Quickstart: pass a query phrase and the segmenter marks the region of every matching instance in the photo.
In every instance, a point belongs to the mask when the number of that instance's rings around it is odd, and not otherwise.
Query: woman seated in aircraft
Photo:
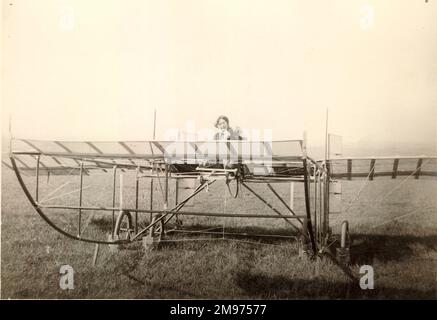
[[[214,136],[214,140],[243,140],[243,139],[238,128],[234,129],[230,127],[229,122],[229,117],[222,115],[218,117],[215,123],[215,127],[219,130]],[[212,164],[207,162],[209,161],[205,159],[205,161],[199,165],[201,167],[214,168],[235,168],[236,166],[233,161],[223,160],[221,164],[216,163]],[[197,165],[185,164],[173,164],[172,167],[178,171],[185,172],[195,171]]]
[[[244,140],[238,127],[234,129],[230,127],[229,118],[226,116],[222,115],[217,118],[215,123],[215,127],[219,130],[214,136],[214,140]],[[221,159],[222,164],[217,164],[209,165],[205,164],[206,167],[220,168],[231,169],[237,169],[243,174],[248,172],[247,167],[238,163],[238,161],[229,160],[225,160]]]
[[[243,137],[241,136],[239,128],[236,128],[235,130],[230,127],[229,122],[229,118],[226,116],[222,115],[221,114],[216,121],[215,126],[220,131],[215,134],[214,139],[215,140],[243,140]]]

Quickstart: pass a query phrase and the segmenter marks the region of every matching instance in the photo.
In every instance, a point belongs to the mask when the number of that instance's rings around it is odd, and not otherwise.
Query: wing
[[[96,171],[106,171],[116,166],[121,170],[128,169],[151,170],[154,165],[170,163],[172,172],[180,172],[194,171],[197,165],[206,163],[213,164],[221,164],[225,161],[245,164],[253,170],[272,175],[282,174],[289,175],[290,170],[297,172],[295,162],[301,163],[304,156],[304,140],[289,140],[269,142],[261,141],[244,141],[240,140],[230,141],[120,141],[103,142],[93,141],[72,142],[68,141],[49,141],[14,139],[11,143],[11,150],[8,156],[13,157],[19,170],[24,173],[30,175],[47,173],[62,175],[77,175],[81,165],[86,175]],[[2,162],[8,167],[12,167],[10,162],[4,156]]]
[[[413,156],[385,156],[343,157],[342,137],[334,134],[328,134],[327,156],[326,164],[331,178],[339,180],[345,180],[366,179],[373,180],[377,178],[395,179],[398,177],[413,177],[418,180],[421,177],[429,177],[433,178],[437,177],[437,157],[421,155]],[[323,161],[319,161],[321,164]]]
[[[437,157],[431,156],[392,156],[390,157],[355,157],[331,159],[326,162],[329,169],[330,175],[333,179],[353,180],[358,179],[366,179],[373,180],[377,178],[388,178],[395,179],[398,177],[406,177],[410,176],[416,179],[423,177],[437,178]]]
[[[77,174],[77,170],[82,165],[87,173],[95,171],[106,171],[116,166],[122,169],[134,169],[147,170],[151,168],[151,162],[163,159],[163,146],[157,142],[125,142],[121,141],[111,142],[93,142],[89,141],[81,142],[51,141],[45,141],[18,139],[14,139],[11,143],[11,149],[9,156],[14,158],[19,170],[25,173],[30,174],[34,173],[38,167],[40,173],[48,172],[63,175]],[[8,167],[12,167],[10,163],[4,156],[1,162]]]

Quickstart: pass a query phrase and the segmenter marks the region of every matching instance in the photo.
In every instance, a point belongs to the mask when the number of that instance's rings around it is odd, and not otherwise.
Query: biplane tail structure
[[[329,174],[332,179],[343,180],[367,179],[371,181],[377,178],[387,178],[395,179],[399,177],[403,177],[414,176],[414,179],[433,177],[437,177],[437,156],[428,156],[424,155],[406,156],[395,155],[391,156],[378,156],[344,157],[342,154],[342,142],[340,136],[329,134],[328,143],[328,159],[325,160],[329,169]]]
[[[113,244],[137,240],[160,233],[172,218],[186,215],[237,218],[262,218],[283,219],[296,232],[300,233],[304,242],[311,245],[314,252],[317,245],[311,219],[309,199],[305,204],[305,212],[297,215],[273,188],[269,183],[286,182],[300,182],[308,186],[315,170],[321,173],[322,169],[317,162],[306,156],[305,140],[261,141],[248,141],[244,140],[232,141],[125,141],[107,142],[91,141],[78,142],[66,141],[44,141],[20,139],[13,139],[11,145],[10,162],[3,162],[15,171],[19,182],[30,202],[43,219],[58,231],[71,238],[89,242]],[[188,201],[217,180],[222,180],[228,185],[229,191],[231,183],[236,186],[233,196],[237,196],[240,184],[272,210],[275,214],[252,214],[185,211],[181,210]],[[50,205],[40,202],[39,177],[44,174],[51,175],[80,175],[77,205]],[[91,175],[96,172],[113,174],[114,178],[112,203],[105,206],[85,206],[82,201],[83,191],[82,175]],[[86,239],[81,234],[81,213],[88,210],[112,213],[111,239]],[[115,206],[116,171],[134,171],[136,176],[135,207]],[[163,208],[141,208],[138,203],[139,178],[158,179],[163,197]],[[44,210],[78,210],[78,218],[77,235],[59,227],[47,217]],[[168,199],[170,179],[178,181],[197,180],[197,187],[181,201],[177,200],[174,207],[170,208]],[[264,183],[286,207],[290,214],[285,216],[249,186],[253,183]],[[35,194],[31,193],[22,175],[35,176]],[[145,224],[138,223],[138,214],[150,213],[149,222]],[[306,198],[309,198],[309,189],[305,187]],[[151,205],[153,202],[153,195],[151,190]],[[117,211],[118,217],[114,218]]]
[[[325,168],[327,176],[329,182],[326,186],[324,193],[326,198],[325,215],[322,222],[329,225],[329,215],[332,213],[340,213],[342,209],[341,202],[341,181],[348,180],[365,180],[370,181],[403,178],[404,180],[409,179],[432,179],[437,177],[437,156],[428,156],[424,155],[406,156],[395,155],[391,156],[360,156],[350,157],[343,155],[342,137],[334,134],[328,134],[325,159],[318,160],[318,163]],[[343,233],[348,233],[348,222],[344,221],[342,226],[341,237],[343,239],[350,236]],[[329,228],[325,228],[328,235],[331,232]],[[337,253],[346,248],[339,248]]]

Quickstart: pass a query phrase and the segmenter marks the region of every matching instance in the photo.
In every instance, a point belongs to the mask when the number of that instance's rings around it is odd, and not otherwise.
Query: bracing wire
[[[390,191],[384,195],[378,203],[381,203],[396,190],[400,188],[407,180],[415,174],[416,174],[419,169],[420,171],[420,169],[431,161],[431,159],[427,159],[429,160],[419,166],[408,176],[396,186]]]
[[[394,191],[398,189],[410,178],[417,173],[417,171],[427,164],[432,160],[430,159],[427,161],[419,166],[409,175],[397,185],[380,198],[380,200],[372,203],[371,206],[375,211],[380,212],[375,206],[375,205],[380,204],[391,195]],[[347,212],[352,205],[359,197],[364,188],[367,184],[369,180],[370,179],[368,179],[373,170],[370,170],[370,171],[365,181],[357,194],[357,195],[353,201],[351,201],[345,211],[345,213]],[[395,217],[381,224],[374,226],[370,228],[375,228],[389,223],[402,217],[411,215],[415,213],[418,209],[418,208],[414,210],[413,211],[403,215]],[[340,222],[334,225],[333,226],[333,227],[338,225],[342,222]]]

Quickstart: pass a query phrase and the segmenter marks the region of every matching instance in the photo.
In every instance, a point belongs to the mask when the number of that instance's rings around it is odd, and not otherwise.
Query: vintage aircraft
[[[367,179],[371,181],[378,178],[394,179],[401,177],[418,179],[422,177],[437,177],[437,157],[422,156],[398,157],[343,158],[337,146],[338,136],[328,134],[325,159],[318,160],[311,158],[307,153],[305,134],[302,139],[277,141],[249,141],[245,140],[211,141],[134,141],[96,142],[40,141],[21,139],[11,139],[9,161],[2,162],[14,171],[19,183],[28,199],[39,215],[55,230],[72,239],[99,244],[120,245],[142,240],[145,247],[152,247],[158,243],[166,231],[170,222],[175,222],[180,229],[179,219],[184,216],[197,216],[257,219],[283,219],[290,228],[290,235],[298,234],[300,252],[316,254],[324,252],[337,239],[340,243],[337,254],[348,260],[349,233],[347,220],[343,222],[340,237],[333,237],[330,222],[330,215],[339,209],[337,204],[341,191],[340,180]],[[233,197],[237,197],[242,186],[269,208],[273,213],[208,212],[182,210],[189,201],[216,181],[224,183]],[[75,204],[49,204],[41,199],[40,180],[42,175],[79,175],[79,186],[73,193],[77,195]],[[106,205],[92,206],[83,204],[84,192],[83,177],[97,172],[111,176],[112,202]],[[83,235],[83,211],[97,211],[108,214],[110,222],[109,238],[90,238]],[[273,188],[272,183],[303,183],[304,197],[300,213]],[[158,182],[163,199],[161,208],[153,208],[153,188],[149,188],[150,204],[148,208],[142,207],[139,197],[140,182],[148,178],[151,184]],[[117,205],[116,196],[118,187],[123,192],[122,174],[117,187],[117,175],[132,171],[135,176],[135,186],[133,190],[134,207],[124,203],[121,195]],[[60,227],[47,215],[46,210],[77,212],[76,226]],[[252,184],[264,184],[278,202],[288,210],[284,215],[265,199],[265,195],[255,191]],[[172,179],[176,183],[174,207],[169,204],[169,183]],[[23,179],[23,175],[35,177],[32,185],[33,193]],[[146,216],[142,224],[139,215]],[[191,185],[188,194],[186,185]],[[54,194],[61,186],[49,194]]]

